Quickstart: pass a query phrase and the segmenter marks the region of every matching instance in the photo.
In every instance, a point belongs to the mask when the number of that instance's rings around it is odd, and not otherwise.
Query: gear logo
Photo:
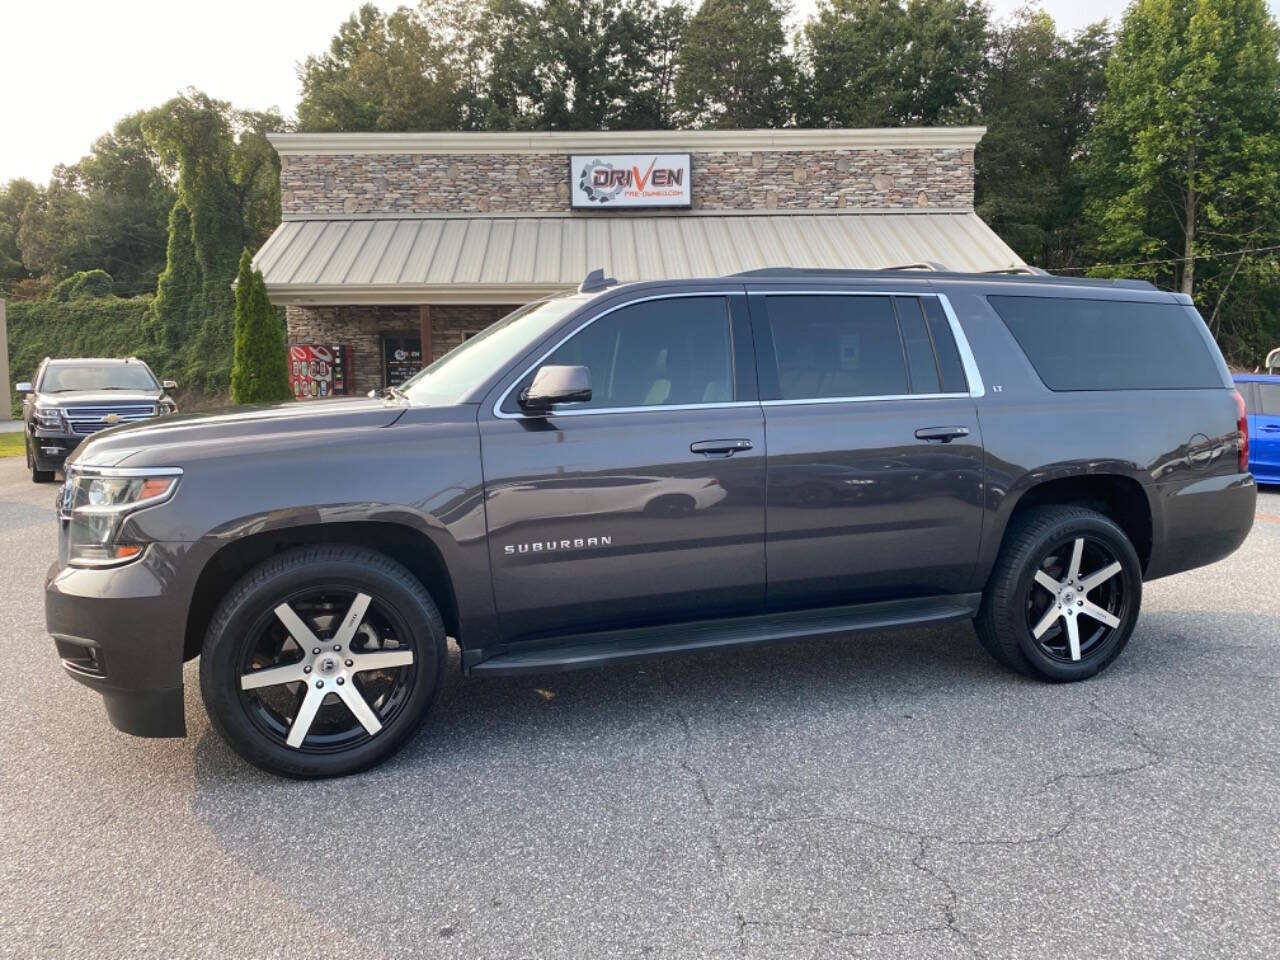
[[[604,204],[616,198],[624,188],[623,178],[615,175],[618,171],[612,165],[597,158],[583,165],[579,180],[579,187],[589,202]],[[607,186],[596,185],[603,183]]]

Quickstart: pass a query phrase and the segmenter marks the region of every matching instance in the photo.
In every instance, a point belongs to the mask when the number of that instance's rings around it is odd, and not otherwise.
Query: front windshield
[[[592,298],[593,294],[574,294],[526,305],[505,317],[461,344],[404,382],[397,390],[414,403],[458,403],[485,378],[504,367],[531,347],[568,314]]]
[[[68,364],[50,365],[45,371],[38,390],[43,393],[57,393],[73,391],[153,391],[160,388],[148,368],[138,363],[117,364]]]

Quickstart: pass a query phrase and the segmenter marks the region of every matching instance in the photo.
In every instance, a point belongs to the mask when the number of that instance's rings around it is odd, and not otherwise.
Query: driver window
[[[595,409],[727,402],[734,400],[730,322],[727,301],[724,297],[699,296],[650,300],[623,307],[599,319],[557,349],[542,365],[581,365],[590,368],[593,399],[585,403],[563,405],[565,409]]]

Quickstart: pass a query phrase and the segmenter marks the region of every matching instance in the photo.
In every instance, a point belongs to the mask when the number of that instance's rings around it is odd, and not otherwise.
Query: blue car
[[[1280,484],[1280,375],[1235,375],[1237,388],[1244,399],[1247,413],[1249,436],[1249,468],[1259,483]]]

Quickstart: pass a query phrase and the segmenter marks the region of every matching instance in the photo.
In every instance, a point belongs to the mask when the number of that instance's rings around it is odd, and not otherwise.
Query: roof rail
[[[884,267],[875,269],[882,271],[894,271],[925,270],[935,272],[948,272],[948,268],[942,263],[935,261],[919,261],[909,263]]]
[[[935,261],[921,261],[912,263],[878,268],[773,267],[752,269],[731,274],[736,277],[753,277],[758,278],[814,275],[835,276],[860,276],[880,272],[919,270],[935,272],[948,272],[944,265]]]
[[[1012,266],[982,271],[981,272],[985,274],[1006,274],[1040,276],[1051,276],[1046,270],[1029,265],[1025,265]]]
[[[599,268],[590,271],[577,290],[581,293],[596,292],[617,284],[617,279],[605,276],[603,269]]]

